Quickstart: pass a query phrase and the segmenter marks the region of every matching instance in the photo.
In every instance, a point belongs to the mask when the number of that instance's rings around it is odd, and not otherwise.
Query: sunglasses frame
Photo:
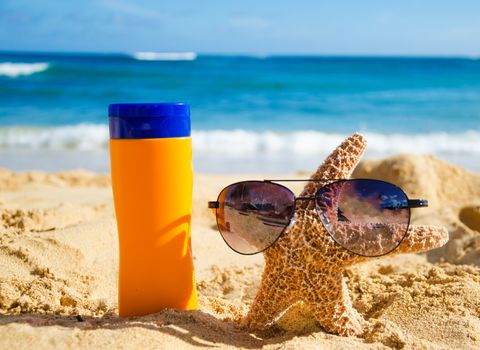
[[[208,201],[208,209],[215,209],[216,222],[217,228],[222,238],[228,247],[237,253],[243,255],[254,255],[263,252],[275,244],[285,231],[290,225],[297,205],[297,201],[316,200],[318,192],[325,187],[336,183],[359,180],[368,180],[381,182],[398,188],[404,195],[407,200],[408,218],[407,228],[402,238],[394,248],[387,252],[379,255],[365,255],[357,253],[345,247],[335,239],[331,233],[324,227],[324,228],[327,233],[334,241],[338,245],[349,252],[358,256],[374,258],[383,256],[388,254],[395,250],[403,241],[407,235],[411,220],[411,208],[415,208],[428,207],[428,200],[424,199],[409,199],[404,190],[398,186],[389,182],[383,180],[363,178],[357,178],[353,179],[275,179],[253,180],[246,180],[240,181],[230,184],[222,189],[217,197],[217,201]],[[228,243],[225,239],[220,228],[217,211],[220,204],[220,197],[224,190],[235,185],[248,182],[261,183],[271,183],[283,188],[292,194],[294,201],[294,209],[287,223],[272,243],[271,243],[263,249],[252,253],[247,253],[239,252]],[[325,182],[327,183],[317,190],[313,196],[297,197],[291,189],[279,183],[280,182]],[[316,204],[315,206],[315,211],[319,217],[319,215]]]

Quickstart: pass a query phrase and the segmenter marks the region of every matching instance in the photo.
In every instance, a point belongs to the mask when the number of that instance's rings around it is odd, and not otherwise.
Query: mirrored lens
[[[362,179],[355,179],[336,182],[328,185],[319,190],[316,195],[316,208],[323,225],[334,240],[349,251],[364,256],[378,256],[386,254],[395,249],[403,239],[407,231],[410,218],[410,210],[408,206],[408,199],[403,190],[392,184],[378,180]]]
[[[254,254],[262,251],[274,243],[288,224],[293,214],[295,202],[293,193],[288,189],[278,184],[259,181],[250,181],[233,184],[227,187],[219,194],[219,207],[217,211],[217,221],[218,227],[226,243],[234,250],[242,254]]]

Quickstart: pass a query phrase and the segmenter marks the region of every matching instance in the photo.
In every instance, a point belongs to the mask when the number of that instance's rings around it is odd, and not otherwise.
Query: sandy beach
[[[375,259],[347,271],[348,283],[354,306],[368,323],[365,334],[357,338],[347,338],[325,333],[308,314],[286,315],[278,326],[263,332],[250,334],[239,328],[238,322],[245,313],[255,294],[263,267],[262,255],[240,256],[226,246],[216,228],[213,214],[206,207],[206,201],[214,199],[223,186],[244,179],[261,179],[270,176],[263,174],[195,175],[192,232],[193,249],[200,309],[193,311],[167,310],[144,317],[121,319],[117,317],[117,285],[118,243],[109,176],[79,170],[57,173],[0,171],[0,339],[0,349],[104,348],[109,349],[220,348],[379,349],[397,348],[414,349],[467,349],[480,348],[480,174],[473,173],[430,156],[400,155],[381,160],[366,160],[357,167],[354,176],[382,179],[398,184],[413,198],[428,198],[430,208],[414,211],[413,222],[443,225],[449,228],[450,240],[445,247],[423,254],[401,255],[389,258]],[[283,174],[285,178],[306,178],[310,173]],[[299,191],[300,184],[290,187]]]

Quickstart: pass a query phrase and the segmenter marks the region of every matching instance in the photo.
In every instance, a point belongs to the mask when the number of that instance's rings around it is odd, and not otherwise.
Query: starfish
[[[353,307],[343,273],[346,268],[369,259],[346,250],[334,241],[326,231],[316,213],[314,201],[298,201],[294,216],[290,224],[282,235],[271,247],[264,251],[265,265],[259,289],[247,315],[242,319],[242,325],[252,330],[260,330],[268,327],[291,306],[301,300],[309,309],[316,320],[326,331],[344,336],[355,336],[363,333],[361,317]],[[366,139],[360,134],[356,133],[343,141],[341,145],[329,155],[323,163],[311,177],[315,182],[309,181],[300,196],[313,196],[319,188],[334,179],[348,179],[361,157],[366,147]],[[448,230],[442,227],[410,225],[406,236],[401,243],[391,254],[423,252],[444,245],[448,240]],[[405,226],[397,224],[391,230],[405,232]],[[355,226],[353,230],[363,229]]]

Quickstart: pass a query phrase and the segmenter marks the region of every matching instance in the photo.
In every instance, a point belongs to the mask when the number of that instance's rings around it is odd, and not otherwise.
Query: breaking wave
[[[348,135],[337,133],[328,133],[317,131],[295,131],[289,132],[238,130],[200,130],[192,132],[194,152],[215,155],[225,155],[241,157],[262,154],[295,154],[301,156],[310,156],[323,153],[333,149]],[[107,126],[103,124],[80,124],[55,127],[14,127],[0,128],[0,148],[53,149],[81,149],[79,150],[107,148],[109,136]],[[471,130],[459,133],[450,133],[440,132],[421,134],[386,134],[365,132],[369,144],[368,149],[369,153],[381,155],[397,153],[413,153],[430,154],[453,153],[467,153],[480,155],[480,132]]]
[[[20,63],[4,62],[0,64],[0,76],[5,76],[13,78],[20,76],[27,76],[45,71],[49,68],[49,63]]]
[[[132,54],[132,57],[138,60],[153,61],[192,61],[197,58],[197,54],[193,52],[166,52],[162,53],[156,52],[136,52]]]
[[[299,131],[285,132],[238,130],[200,130],[192,132],[193,150],[193,160],[196,171],[204,172],[273,173],[290,173],[297,170],[313,169],[348,135],[337,133],[327,133],[316,131]],[[109,138],[108,127],[103,124],[81,124],[77,125],[41,128],[23,127],[0,128],[0,166],[17,169],[43,169],[56,170],[68,168],[83,168],[99,171],[108,171],[108,144]],[[399,134],[364,133],[369,142],[365,158],[379,158],[398,153],[432,154],[445,160],[474,171],[480,171],[480,131],[467,131],[459,133]]]

